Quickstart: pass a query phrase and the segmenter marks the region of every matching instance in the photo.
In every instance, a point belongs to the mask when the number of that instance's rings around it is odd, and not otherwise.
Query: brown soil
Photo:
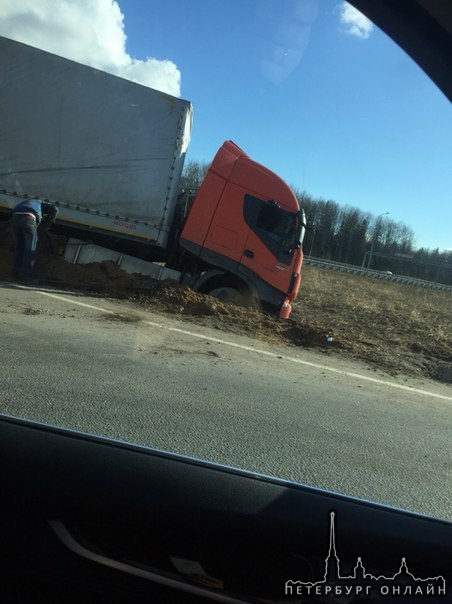
[[[87,265],[71,265],[58,256],[51,254],[46,238],[42,236],[38,249],[37,272],[42,282],[118,299],[126,299],[142,308],[178,316],[191,322],[271,342],[319,350],[330,355],[337,354],[358,359],[388,373],[428,377],[452,384],[452,352],[451,293],[418,288],[389,281],[376,281],[370,278],[343,274],[311,267],[304,267],[302,287],[290,319],[283,320],[252,309],[224,304],[209,296],[200,294],[172,281],[158,282],[149,278],[129,275],[109,261]],[[11,247],[8,236],[4,234],[0,241],[0,280],[8,280],[11,260]]]

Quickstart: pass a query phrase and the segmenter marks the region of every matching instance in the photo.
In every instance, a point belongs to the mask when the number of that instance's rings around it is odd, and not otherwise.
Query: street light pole
[[[312,235],[310,247],[309,253],[309,257],[313,256],[312,255],[313,246],[316,233],[317,225],[317,219],[312,230]]]
[[[377,216],[376,223],[375,231],[373,237],[371,247],[371,249],[369,253],[367,264],[367,269],[369,269],[371,264],[372,258],[374,251],[375,244],[378,237],[381,223],[380,219],[383,216],[390,214],[390,212],[386,212]]]

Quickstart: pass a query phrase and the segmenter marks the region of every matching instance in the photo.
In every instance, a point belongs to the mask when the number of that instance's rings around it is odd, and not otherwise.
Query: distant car
[[[383,273],[389,275],[393,275],[393,272],[392,272],[388,270],[382,272],[385,272]]]

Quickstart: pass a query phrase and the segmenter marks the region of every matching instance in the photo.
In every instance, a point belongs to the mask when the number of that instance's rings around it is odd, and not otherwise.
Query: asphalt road
[[[0,285],[0,412],[206,459],[452,520],[452,388],[446,385],[389,377],[341,359],[294,348],[276,349],[251,339],[204,328],[166,316],[153,315],[116,301],[84,297],[42,288],[35,289],[5,284]]]

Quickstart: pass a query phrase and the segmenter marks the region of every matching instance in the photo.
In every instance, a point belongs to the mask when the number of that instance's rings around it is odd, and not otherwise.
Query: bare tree
[[[210,166],[210,163],[202,163],[195,161],[190,161],[185,164],[180,182],[180,186],[181,190],[186,191],[197,191],[199,188]]]

